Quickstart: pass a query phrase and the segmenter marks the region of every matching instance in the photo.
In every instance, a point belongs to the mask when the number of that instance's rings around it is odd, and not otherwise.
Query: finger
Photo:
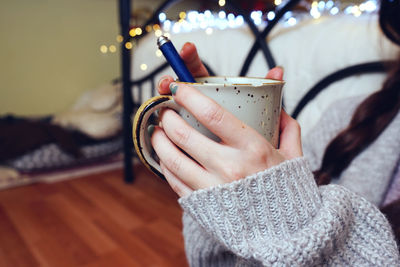
[[[163,173],[166,179],[170,186],[173,190],[175,192],[181,197],[187,196],[193,192],[194,191],[190,188],[179,179],[170,171],[168,169],[161,161],[160,164]]]
[[[159,94],[164,95],[172,94],[171,93],[169,87],[170,83],[174,81],[174,80],[171,76],[167,75],[161,77],[158,83],[158,90]]]
[[[217,159],[226,159],[224,146],[206,137],[196,130],[185,121],[174,111],[169,109],[164,109],[160,115],[160,119],[163,125],[163,129],[167,136],[174,144],[182,149],[207,170],[214,173],[220,169],[220,165],[224,163]]]
[[[208,187],[212,185],[217,184],[214,177],[205,170],[197,163],[193,160],[188,157],[173,144],[168,138],[164,132],[160,127],[156,127],[152,135],[151,140],[152,145],[156,153],[160,160],[170,172],[188,186],[194,190]]]
[[[279,151],[285,155],[289,159],[290,159],[302,156],[301,133],[300,124],[299,126],[298,122],[291,117],[282,109],[281,115],[280,128],[280,146]]]
[[[274,67],[274,68],[270,70],[266,76],[267,79],[282,80],[283,78],[283,68],[279,67]]]
[[[171,83],[170,86],[174,96],[174,100],[180,105],[182,106],[196,118],[199,122],[221,139],[223,143],[230,145],[237,148],[246,146],[248,142],[248,136],[258,135],[262,138],[257,132],[238,119],[232,114],[222,107],[217,103],[194,88],[186,84]]]
[[[203,64],[197,52],[196,46],[192,43],[186,42],[180,51],[180,55],[187,67],[194,77],[200,77],[207,76],[209,75],[207,70]]]

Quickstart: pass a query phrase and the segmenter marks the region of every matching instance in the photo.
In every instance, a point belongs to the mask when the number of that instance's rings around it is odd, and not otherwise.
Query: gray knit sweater
[[[313,266],[317,265],[356,266],[400,266],[399,255],[390,225],[376,206],[381,203],[391,178],[398,164],[400,147],[400,114],[368,149],[359,155],[337,180],[335,185],[317,187],[311,170],[318,168],[326,145],[348,122],[355,107],[362,99],[351,99],[331,108],[304,143],[304,157],[291,160],[238,181],[206,189],[194,191],[191,195],[178,200],[185,212],[183,216],[185,247],[188,260],[191,266]]]

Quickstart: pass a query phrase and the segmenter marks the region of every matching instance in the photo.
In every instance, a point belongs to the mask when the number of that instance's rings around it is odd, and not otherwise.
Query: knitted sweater
[[[206,189],[198,190],[178,200],[184,211],[183,217],[185,246],[188,261],[191,266],[311,266],[319,265],[358,266],[400,266],[400,258],[390,225],[376,206],[381,203],[398,164],[400,147],[400,114],[371,146],[360,154],[332,185],[317,187],[311,170],[318,168],[326,145],[349,121],[354,108],[362,99],[350,99],[328,109],[329,111],[304,143],[304,157],[283,162],[279,165],[237,181]]]

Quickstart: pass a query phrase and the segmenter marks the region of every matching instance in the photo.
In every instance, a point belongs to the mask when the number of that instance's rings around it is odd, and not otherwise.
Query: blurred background
[[[0,33],[2,37],[0,44],[0,79],[1,83],[0,98],[0,115],[11,113],[21,115],[47,115],[62,111],[69,107],[86,90],[95,88],[120,76],[120,67],[119,44],[116,37],[119,33],[118,16],[118,0],[88,0],[84,1],[74,0],[39,0],[35,1],[23,0],[16,1],[8,0],[2,0],[0,12]],[[154,9],[163,1],[159,0],[134,0],[132,7],[132,22],[139,25],[148,19]],[[195,10],[217,9],[219,5],[200,1],[184,1],[178,5],[175,5],[168,10],[168,18],[177,18],[180,11]],[[241,6],[250,10],[265,9],[270,8],[275,4],[271,1],[242,1]],[[350,4],[358,4],[365,1],[352,0],[354,1],[340,1],[343,5]]]
[[[21,115],[46,115],[61,111],[69,107],[84,90],[95,88],[100,84],[110,81],[119,76],[119,57],[118,52],[106,54],[102,54],[99,49],[100,45],[105,44],[109,46],[118,44],[115,37],[118,33],[117,1],[103,0],[90,0],[86,1],[70,0],[59,0],[53,1],[41,0],[35,1],[23,0],[19,1],[3,0],[0,12],[0,33],[2,37],[0,44],[0,79],[2,83],[0,93],[0,114],[11,113]]]
[[[237,75],[255,41],[254,34],[246,24],[243,14],[247,15],[258,31],[262,31],[289,0],[184,0],[154,13],[164,1],[160,0],[133,0],[125,38],[121,37],[119,0],[1,0],[0,16],[0,266],[187,266],[181,231],[181,211],[176,195],[167,184],[144,167],[133,153],[129,125],[136,108],[156,91],[155,84],[162,74],[175,75],[156,46],[156,38],[162,34],[169,35],[178,49],[187,41],[194,42],[203,61],[218,75]],[[377,20],[377,0],[308,0],[302,1],[284,15],[265,39],[276,64],[284,68],[286,83],[284,89],[285,108],[290,114],[312,86],[332,73],[354,65],[391,59],[399,51],[381,33]],[[358,74],[345,78],[341,77],[308,103],[298,118],[305,135],[332,102],[349,96],[363,94],[379,89],[385,77],[383,71],[373,71],[365,75]],[[124,121],[129,132],[123,131],[123,90],[121,82],[121,46],[132,66],[128,75],[132,86],[126,90],[134,95]],[[246,76],[264,76],[271,65],[258,49]],[[229,7],[229,1],[244,11],[242,15]],[[124,177],[131,177],[131,183],[124,182]],[[122,141],[128,136],[128,145]]]
[[[8,114],[25,115],[47,115],[59,112],[69,108],[84,91],[95,88],[120,76],[120,63],[119,45],[117,38],[119,31],[118,0],[89,0],[85,1],[73,0],[40,0],[36,1],[22,0],[17,1],[7,0],[2,0],[0,12],[0,33],[2,37],[0,44],[0,79],[1,83],[0,96],[0,115]],[[158,0],[135,0],[133,13],[137,22],[143,22],[162,1]],[[187,1],[184,5],[191,5]],[[108,52],[103,52],[106,47]]]

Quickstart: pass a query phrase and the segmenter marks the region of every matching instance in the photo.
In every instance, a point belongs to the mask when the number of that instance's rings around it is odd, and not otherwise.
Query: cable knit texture
[[[313,180],[313,176],[303,158],[286,161],[280,165],[233,183],[218,186],[214,188],[196,191],[188,197],[179,200],[186,213],[184,219],[184,235],[189,238],[186,242],[187,252],[191,266],[243,266],[272,265],[305,266],[327,264],[351,265],[392,266],[400,263],[390,227],[381,213],[369,202],[340,186],[332,185],[318,188]],[[204,256],[199,262],[199,254]]]
[[[364,198],[362,192],[366,186],[362,186],[357,194],[341,185],[332,185],[317,187],[308,160],[316,166],[327,143],[343,126],[343,121],[331,119],[321,122],[312,139],[314,145],[307,148],[307,159],[302,157],[284,162],[279,165],[237,181],[206,189],[198,190],[178,201],[184,210],[183,222],[184,226],[185,248],[190,266],[400,266],[399,254],[389,223],[372,202],[382,201],[384,196],[381,191],[376,195],[370,195],[368,187]],[[388,152],[393,159],[385,165],[394,170],[386,170],[379,189],[388,187],[398,163],[399,152],[389,148]],[[395,143],[389,144],[395,146],[400,145],[400,141],[392,136],[400,131],[400,116],[397,116],[384,137]],[[336,119],[340,118],[339,113],[344,110],[339,104],[339,108],[330,110]],[[365,184],[371,179],[380,179],[380,177],[366,176]],[[372,166],[375,158],[368,158],[370,151],[366,156]],[[369,170],[363,170],[358,174],[364,174]],[[387,144],[382,140],[381,145]]]

